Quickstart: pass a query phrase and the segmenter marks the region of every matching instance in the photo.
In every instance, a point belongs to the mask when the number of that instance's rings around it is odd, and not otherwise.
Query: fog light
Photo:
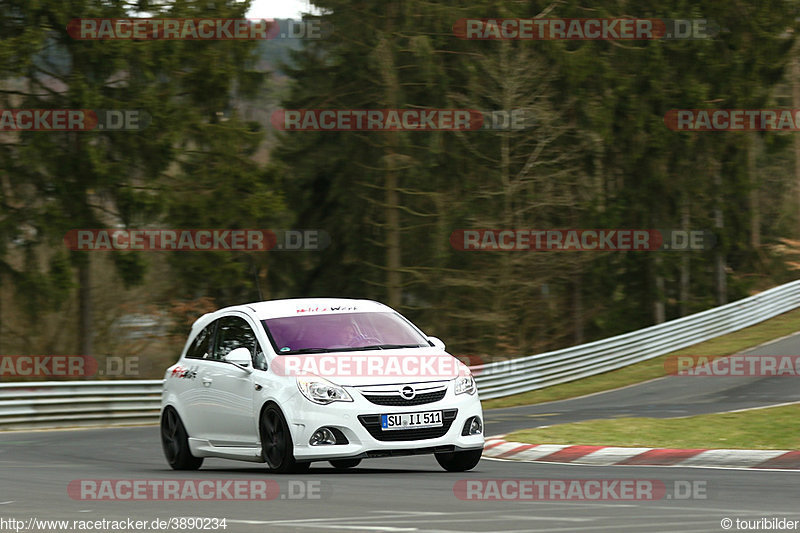
[[[474,435],[482,433],[482,423],[480,418],[476,416],[473,419],[470,425],[469,432],[470,435]]]
[[[477,435],[482,433],[482,422],[479,416],[475,416],[468,419],[465,423],[461,434],[462,436]]]
[[[314,432],[308,443],[312,446],[325,445],[331,445],[336,444],[336,438],[333,432],[329,428],[323,427]]]

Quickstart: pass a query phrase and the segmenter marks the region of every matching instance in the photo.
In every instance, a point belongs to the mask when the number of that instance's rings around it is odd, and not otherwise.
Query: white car
[[[468,367],[446,352],[443,342],[434,337],[429,337],[393,309],[377,302],[366,300],[316,298],[277,300],[230,307],[203,316],[194,323],[179,361],[166,371],[161,412],[161,438],[166,459],[174,470],[198,470],[206,456],[264,463],[274,472],[303,472],[314,461],[329,461],[335,468],[351,468],[364,459],[430,453],[447,471],[466,471],[477,466],[484,446],[482,411],[474,380]]]

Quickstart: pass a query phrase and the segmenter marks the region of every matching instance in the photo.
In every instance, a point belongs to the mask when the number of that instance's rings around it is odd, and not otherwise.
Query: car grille
[[[442,400],[446,395],[448,384],[447,382],[436,382],[432,383],[423,383],[411,384],[403,386],[393,385],[386,385],[359,387],[361,394],[370,402],[377,405],[400,407],[421,405]],[[409,399],[404,398],[400,393],[402,387],[410,387],[414,389],[416,394],[413,398]]]
[[[380,421],[382,416],[378,414],[372,415],[359,415],[358,418],[361,423],[374,439],[381,441],[408,441],[432,439],[444,436],[448,431],[452,425],[457,415],[458,409],[448,409],[442,411],[443,420],[443,426],[438,427],[413,429],[382,431]]]
[[[387,406],[415,406],[438,401],[444,398],[447,389],[439,391],[417,394],[413,399],[407,400],[398,394],[380,395],[370,395],[364,394],[365,398],[373,404]]]

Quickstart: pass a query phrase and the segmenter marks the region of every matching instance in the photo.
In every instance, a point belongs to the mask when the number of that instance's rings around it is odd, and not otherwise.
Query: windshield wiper
[[[422,344],[382,344],[380,345],[373,345],[361,347],[324,348],[308,348],[283,352],[278,352],[282,355],[308,354],[321,353],[346,352],[355,351],[382,350],[390,349],[413,348],[426,347]]]
[[[374,345],[357,348],[361,350],[380,349],[391,349],[410,348],[414,348],[425,347],[421,344],[383,344],[379,345]]]
[[[327,353],[338,350],[332,350],[324,348],[306,348],[304,349],[293,350],[286,352],[278,352],[282,355],[306,354],[317,353]]]

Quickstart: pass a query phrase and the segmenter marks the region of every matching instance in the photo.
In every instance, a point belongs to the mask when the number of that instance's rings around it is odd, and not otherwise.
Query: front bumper
[[[285,411],[293,439],[295,458],[300,461],[394,456],[477,449],[484,448],[484,435],[461,435],[466,421],[474,416],[479,416],[483,422],[482,410],[477,394],[466,394],[454,395],[451,382],[444,397],[440,400],[420,405],[404,406],[393,406],[377,405],[369,401],[355,387],[345,387],[354,402],[337,402],[327,405],[315,405],[299,393],[291,398],[292,408]],[[380,429],[379,420],[382,414],[406,413],[439,410],[443,412],[443,427],[406,430],[384,431]],[[311,446],[309,441],[314,432],[322,427],[336,428],[347,438],[348,444],[338,444]]]

